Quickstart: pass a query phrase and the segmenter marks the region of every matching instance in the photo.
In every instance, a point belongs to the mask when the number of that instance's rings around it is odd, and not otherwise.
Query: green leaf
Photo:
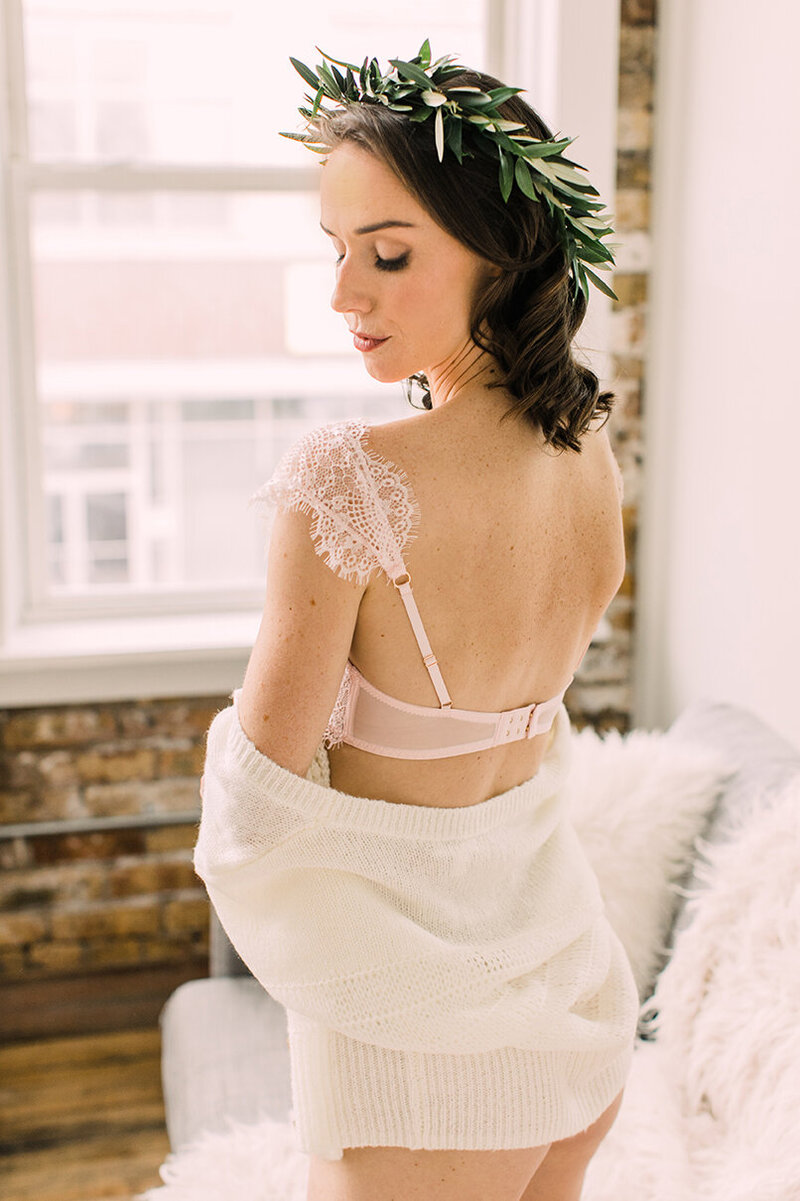
[[[428,37],[426,38],[422,44],[417,56],[422,62],[425,67],[429,67],[431,59],[431,50]]]
[[[471,92],[469,93],[461,93],[458,98],[460,106],[466,109],[482,109],[491,108],[493,104],[491,97],[482,92],[475,93]],[[450,90],[455,92],[455,89]]]
[[[584,243],[582,247],[582,260],[593,262],[599,269],[608,269],[610,262],[610,257],[606,247],[597,245],[596,243]]]
[[[312,118],[316,116],[324,93],[322,86],[317,91],[314,100],[311,112]]]
[[[586,202],[584,196],[571,187],[565,184],[556,177],[552,179],[554,186],[564,195],[573,198],[573,206],[580,212]],[[536,169],[540,169],[545,160],[540,159],[530,164]],[[549,177],[549,172],[544,173]]]
[[[329,62],[356,72],[359,70],[357,65],[341,61],[336,59],[322,51],[319,46],[315,45],[315,48],[319,54]]]
[[[488,94],[497,106],[501,104],[512,96],[520,93],[525,89],[514,87],[507,87],[502,87],[491,89]]]
[[[582,187],[590,189],[592,193],[597,194],[596,189],[589,183],[585,174],[581,175],[572,167],[564,164],[563,160],[554,156],[550,161],[558,173],[560,177]]]
[[[316,91],[319,86],[319,78],[308,66],[296,59],[290,56],[290,61],[295,69],[302,77]]]
[[[397,59],[389,59],[390,64],[396,68],[397,72],[405,78],[411,79],[424,89],[432,88],[432,79],[422,70],[416,65]]]
[[[516,181],[522,192],[531,199],[536,200],[537,196],[531,179],[529,166],[524,159],[516,158],[514,173]]]
[[[294,140],[303,142],[307,141],[307,135],[303,133],[292,132],[288,131],[279,131],[279,136]]]
[[[440,162],[443,160],[444,152],[444,134],[443,113],[441,107],[436,108],[435,127],[435,140],[438,158]]]
[[[335,78],[324,64],[320,64],[319,69],[319,77],[325,87],[325,92],[331,99],[342,100],[342,92]]]
[[[519,155],[517,145],[504,130],[495,128],[492,132],[493,137],[498,144],[503,147],[508,154],[515,160]]]
[[[603,280],[587,267],[582,269],[585,273],[592,281],[605,295],[614,300],[618,300],[617,296],[613,291]]]
[[[500,188],[503,200],[507,203],[513,188],[514,176],[515,169],[510,158],[499,147],[499,176]]]
[[[335,65],[331,65],[330,69],[333,76],[342,93],[344,93],[346,85],[345,78],[337,68]]]
[[[591,240],[594,240],[594,232],[582,222],[581,218],[573,215],[572,220],[573,226],[579,230],[587,237]]]
[[[571,205],[572,209],[583,217],[588,219],[594,212],[599,216],[605,208],[604,202],[600,200],[596,201],[590,201],[581,195],[580,199],[576,198]]]
[[[551,156],[553,152],[552,143],[544,141],[529,141],[522,135],[509,135],[513,140],[517,142],[520,148],[519,153],[523,155],[527,158],[545,158]]]
[[[582,292],[587,303],[589,299],[588,282],[585,274],[579,263],[572,263],[575,287],[574,292],[575,298],[577,299],[578,292]]]
[[[560,228],[563,230],[565,223],[563,209],[554,196],[550,188],[543,180],[537,180],[536,187],[537,199],[543,199],[547,207],[549,213],[560,220]]]
[[[367,91],[367,70],[369,62],[368,56],[366,56],[359,70],[359,80],[362,93]]]
[[[438,68],[434,71],[431,71],[431,76],[439,87],[450,79],[462,74],[464,69],[457,65],[454,66],[445,66]]]
[[[463,162],[462,139],[462,124],[460,120],[452,117],[446,122],[445,131],[446,143],[452,150],[459,163]]]
[[[593,216],[584,216],[582,219],[584,225],[592,229],[602,231],[602,233],[613,232],[612,228],[604,222]]]

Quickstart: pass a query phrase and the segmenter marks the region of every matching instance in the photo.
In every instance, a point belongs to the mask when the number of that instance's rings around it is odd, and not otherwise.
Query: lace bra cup
[[[399,591],[422,656],[440,702],[440,708],[404,703],[378,690],[348,661],[324,739],[328,747],[343,742],[377,754],[398,758],[429,759],[453,756],[532,737],[550,729],[571,680],[555,698],[495,713],[454,708],[419,614],[402,553],[416,534],[421,513],[408,477],[397,466],[372,452],[367,443],[367,426],[357,419],[329,424],[309,432],[285,453],[270,480],[255,493],[250,502],[311,513],[310,533],[317,552],[338,576],[365,584],[379,567]]]

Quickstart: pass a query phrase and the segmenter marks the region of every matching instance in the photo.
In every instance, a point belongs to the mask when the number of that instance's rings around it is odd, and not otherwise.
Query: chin
[[[366,370],[369,375],[378,382],[387,383],[397,383],[402,381],[407,378],[411,372],[394,368],[387,364],[383,364],[366,357],[364,364]]]

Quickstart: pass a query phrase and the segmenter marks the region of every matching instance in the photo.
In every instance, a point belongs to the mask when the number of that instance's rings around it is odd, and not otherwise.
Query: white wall
[[[660,5],[655,125],[654,248],[646,390],[644,498],[638,562],[640,583],[634,689],[636,725],[662,727],[700,696],[744,705],[800,746],[800,450],[797,431],[800,414],[800,224],[797,207],[800,190],[800,77],[796,61],[800,22],[796,0],[771,0],[758,6],[724,0],[669,0]]]

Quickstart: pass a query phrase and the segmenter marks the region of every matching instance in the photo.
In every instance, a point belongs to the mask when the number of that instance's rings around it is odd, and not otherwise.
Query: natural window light
[[[312,156],[276,131],[299,128],[296,108],[306,87],[288,63],[288,55],[318,61],[309,28],[323,48],[346,56],[415,54],[423,26],[438,46],[457,47],[466,61],[485,61],[486,5],[479,0],[440,2],[434,23],[423,3],[406,3],[388,20],[367,3],[306,4],[294,15],[276,16],[274,6],[247,0],[63,3],[23,0],[28,153],[33,163],[52,167],[52,183],[38,175],[27,208],[34,392],[29,398],[40,470],[26,481],[31,505],[31,597],[34,607],[92,598],[99,612],[114,612],[114,598],[183,593],[225,588],[234,601],[263,586],[263,533],[245,512],[246,497],[268,476],[283,449],[314,424],[354,415],[382,421],[402,412],[399,391],[373,384],[353,351],[342,321],[328,308],[334,254],[319,228],[314,191],[291,189],[293,173],[315,176]],[[136,175],[139,165],[203,168],[166,189]],[[243,166],[274,169],[242,192],[229,169]],[[83,185],[58,186],[58,166],[81,164]],[[111,167],[115,186],[96,186]]]
[[[307,88],[287,60],[320,61],[316,47],[352,61],[414,55],[427,36],[435,55],[449,53],[530,89],[551,127],[581,130],[583,161],[602,188],[613,179],[618,5],[606,0],[579,16],[575,0],[410,0],[386,7],[362,0],[305,0],[302,7],[238,0],[0,0],[0,705],[226,692],[240,681],[258,626],[265,584],[266,530],[247,503],[288,445],[313,426],[351,416],[377,423],[410,415],[400,385],[378,385],[366,374],[340,317],[329,309],[335,253],[318,226],[318,159],[277,131],[301,128],[297,108]],[[600,326],[586,345],[603,352]]]

